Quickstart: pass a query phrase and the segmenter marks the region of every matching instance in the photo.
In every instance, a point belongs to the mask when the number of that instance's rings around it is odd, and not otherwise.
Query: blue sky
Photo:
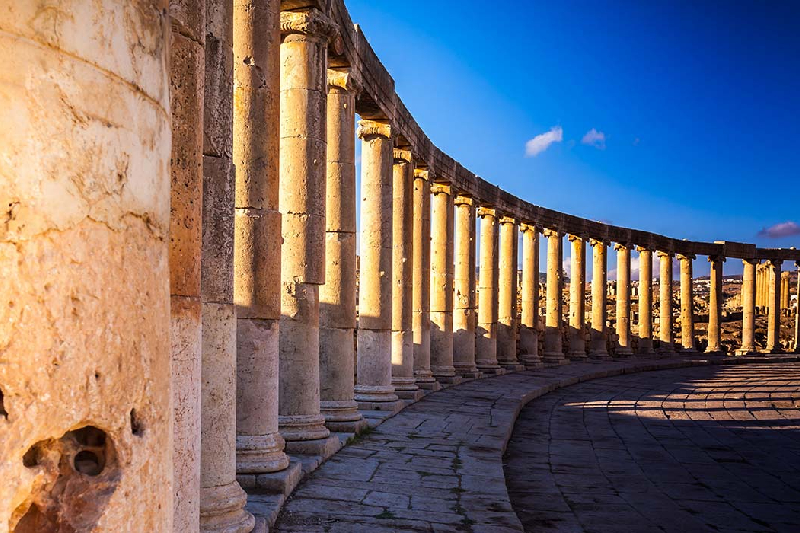
[[[590,218],[694,240],[736,240],[772,247],[800,246],[800,228],[783,225],[784,238],[759,237],[759,230],[788,222],[800,223],[800,121],[800,2],[665,2],[532,1],[502,2],[407,0],[401,3],[371,0],[347,0],[347,6],[396,82],[397,92],[434,143],[484,178],[536,204]],[[533,144],[544,150],[525,152],[528,141],[548,132]],[[704,257],[695,264],[698,275],[708,270]],[[739,262],[728,261],[726,271],[740,271]]]

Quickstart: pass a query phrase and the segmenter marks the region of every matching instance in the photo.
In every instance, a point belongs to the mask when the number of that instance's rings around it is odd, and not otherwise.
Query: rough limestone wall
[[[0,531],[170,531],[172,504],[168,240],[170,208],[170,107],[167,65],[169,26],[165,0],[62,0],[58,2],[0,0],[0,293]]]

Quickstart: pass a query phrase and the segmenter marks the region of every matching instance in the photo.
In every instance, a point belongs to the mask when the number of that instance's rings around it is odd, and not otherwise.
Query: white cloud
[[[758,233],[758,237],[773,238],[773,239],[782,238],[800,235],[800,225],[792,221],[780,223],[763,229]]]
[[[526,142],[525,151],[526,157],[534,157],[547,149],[551,144],[563,141],[563,129],[559,126],[555,126],[548,132],[538,135]]]
[[[602,150],[606,149],[605,148],[605,134],[601,131],[599,131],[593,128],[587,132],[581,140],[582,144],[590,145]]]

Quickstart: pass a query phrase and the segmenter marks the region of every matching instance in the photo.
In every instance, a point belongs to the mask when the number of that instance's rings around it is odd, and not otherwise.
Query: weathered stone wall
[[[0,531],[170,531],[172,527],[172,483],[168,247],[170,216],[170,110],[168,64],[169,25],[166,1],[66,0],[45,10],[36,2],[0,1],[0,57],[0,201],[3,207],[0,241],[0,382],[3,408],[0,425]]]

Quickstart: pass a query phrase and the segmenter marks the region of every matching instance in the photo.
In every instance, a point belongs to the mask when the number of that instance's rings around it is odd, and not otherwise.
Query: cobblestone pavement
[[[287,502],[271,531],[302,533],[377,533],[403,531],[491,533],[521,532],[524,528],[511,506],[503,467],[503,454],[521,407],[531,400],[555,390],[584,381],[633,372],[715,363],[743,363],[743,358],[718,358],[710,360],[632,359],[602,363],[585,363],[476,380],[430,394],[382,424],[372,433],[345,447],[304,480]],[[538,473],[549,474],[548,463],[537,462],[540,456],[527,461],[520,458],[513,459],[519,470],[517,480],[534,479]],[[540,493],[549,497],[555,507],[559,497],[562,504],[558,509],[573,522],[558,522],[565,525],[578,523],[554,485],[553,477],[548,477],[550,485]],[[532,446],[548,445],[547,430],[526,429]],[[550,509],[550,502],[525,501],[531,509]],[[559,438],[565,438],[572,425],[562,429]],[[581,450],[586,451],[586,443],[578,442]],[[730,372],[737,372],[744,367],[737,365]],[[546,449],[540,457],[548,457]],[[797,356],[785,359],[797,361]]]
[[[531,403],[521,411],[505,456],[505,469],[512,505],[527,532],[666,532],[800,531],[800,363],[688,368],[601,379],[558,390]]]

